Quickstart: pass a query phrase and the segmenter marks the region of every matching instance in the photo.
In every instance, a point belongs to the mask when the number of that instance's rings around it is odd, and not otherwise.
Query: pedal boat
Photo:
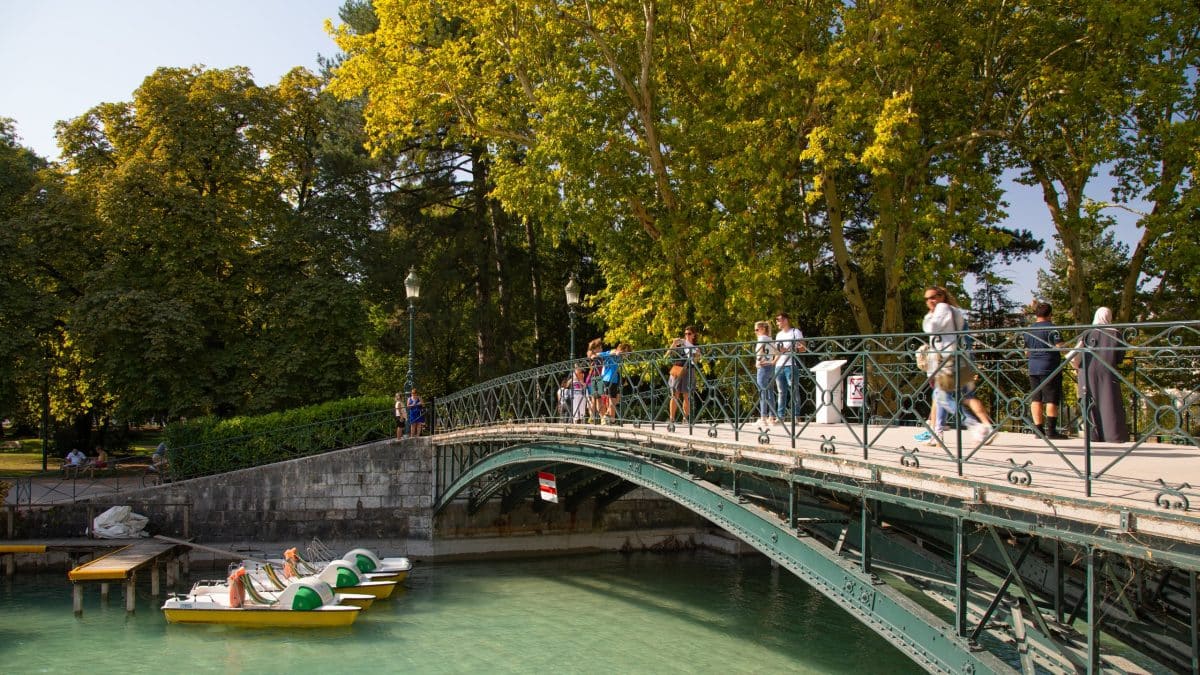
[[[343,592],[335,592],[327,581],[316,575],[303,577],[287,576],[284,571],[277,569],[274,565],[258,563],[246,560],[243,564],[252,582],[267,590],[263,594],[280,592],[286,589],[290,582],[299,581],[310,582],[320,588],[329,589],[333,599],[329,604],[347,605],[354,606],[364,609],[370,609],[377,596],[367,593]]]
[[[171,623],[187,623],[272,628],[305,628],[350,626],[362,610],[355,606],[332,604],[333,594],[331,590],[307,581],[297,581],[290,584],[275,597],[267,597],[254,590],[244,575],[231,577],[229,582],[198,582],[187,595],[178,595],[168,598],[162,607],[166,620]]]
[[[350,563],[340,560],[336,560],[328,563],[316,577],[329,584],[336,593],[368,594],[377,599],[385,599],[391,596],[399,582],[391,580],[376,580],[364,579],[362,574]]]
[[[337,559],[351,564],[366,581],[388,581],[403,582],[412,568],[412,562],[406,557],[393,557],[381,558],[366,548],[355,548]],[[276,563],[282,567],[289,558],[298,568],[311,574],[315,574],[333,561],[318,561],[310,562],[299,557],[295,548],[285,550],[285,558]]]

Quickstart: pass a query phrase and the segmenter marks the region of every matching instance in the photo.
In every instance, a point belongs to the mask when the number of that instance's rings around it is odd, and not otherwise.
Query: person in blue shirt
[[[1052,307],[1048,302],[1036,303],[1035,312],[1035,322],[1023,336],[1028,361],[1031,398],[1031,415],[1038,434],[1049,439],[1062,439],[1066,437],[1057,429],[1057,420],[1062,388],[1061,362],[1062,358],[1061,349],[1064,345],[1060,332],[1051,319]]]
[[[421,436],[425,423],[425,411],[423,401],[419,395],[415,386],[411,390],[406,404],[407,410],[407,421],[409,430],[409,437]]]
[[[621,391],[621,385],[619,369],[619,358],[633,350],[629,344],[622,342],[614,349],[600,352],[596,355],[601,359],[602,365],[603,406],[601,420],[603,424],[617,423],[617,407],[620,401]]]

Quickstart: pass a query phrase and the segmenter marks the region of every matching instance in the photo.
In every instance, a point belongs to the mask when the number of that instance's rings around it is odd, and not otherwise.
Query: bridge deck
[[[946,447],[930,447],[913,440],[918,427],[868,426],[840,424],[810,424],[798,433],[795,441],[780,427],[772,427],[763,439],[757,426],[736,429],[731,425],[679,427],[670,432],[665,424],[610,426],[526,423],[506,427],[515,434],[586,437],[634,443],[652,441],[657,445],[676,446],[682,452],[710,453],[729,459],[771,463],[783,470],[813,472],[1020,510],[1034,515],[1082,521],[1115,531],[1133,531],[1145,533],[1200,544],[1200,515],[1173,499],[1170,508],[1163,508],[1160,498],[1169,487],[1157,481],[1165,478],[1171,487],[1183,484],[1200,485],[1200,465],[1194,447],[1159,443],[1091,443],[1092,475],[1103,472],[1103,480],[1093,480],[1089,498],[1084,477],[1085,440],[1071,439],[1048,442],[1028,433],[997,432],[989,445],[977,445],[966,431],[962,432],[963,474],[959,476],[955,432],[947,432]],[[438,440],[452,441],[477,434],[495,436],[496,426],[439,434]],[[869,440],[867,458],[863,459],[863,437]]]

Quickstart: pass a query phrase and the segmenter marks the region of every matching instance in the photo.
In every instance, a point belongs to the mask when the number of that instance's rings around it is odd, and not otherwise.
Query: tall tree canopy
[[[103,104],[59,128],[70,191],[93,204],[92,258],[81,279],[87,290],[66,317],[76,340],[95,365],[94,377],[114,399],[112,408],[122,416],[263,410],[344,395],[358,386],[355,346],[364,330],[364,305],[353,279],[370,216],[367,181],[353,167],[346,172],[325,146],[338,133],[336,104],[322,92],[319,80],[305,71],[289,72],[277,86],[258,88],[245,69],[212,70],[163,68],[147,78],[129,103]]]
[[[1200,282],[1195,248],[1200,131],[1196,91],[1200,8],[1188,0],[1113,3],[1101,0],[842,3],[838,0],[615,2],[348,0],[332,33],[345,53],[324,60],[321,76],[297,69],[270,86],[257,86],[246,69],[163,68],[148,76],[129,102],[102,103],[58,128],[64,161],[52,166],[20,147],[8,124],[0,128],[0,299],[0,403],[5,411],[34,409],[46,401],[60,419],[85,414],[130,418],[268,410],[359,392],[398,390],[410,369],[437,393],[568,354],[562,284],[578,274],[588,295],[578,342],[599,334],[649,349],[693,322],[712,340],[745,339],[752,321],[782,307],[811,335],[912,330],[921,287],[936,282],[962,291],[967,274],[979,280],[988,325],[1004,325],[1010,304],[995,265],[1042,249],[1030,232],[1004,229],[1003,176],[1039,187],[1055,236],[1043,293],[1078,321],[1103,302],[1125,319],[1187,317]],[[413,269],[423,280],[422,298],[414,304],[416,359],[409,362],[405,277]],[[1113,208],[1136,212],[1139,240],[1126,248],[1114,237]],[[1103,203],[1089,200],[1098,174],[1109,173],[1117,187]]]

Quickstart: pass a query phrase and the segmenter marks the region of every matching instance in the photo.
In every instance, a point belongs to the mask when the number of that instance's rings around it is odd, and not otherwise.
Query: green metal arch
[[[602,446],[537,440],[495,452],[470,467],[449,486],[434,504],[434,514],[440,511],[471,483],[495,470],[526,463],[562,462],[585,466],[607,472],[654,491],[712,521],[797,575],[878,633],[930,672],[957,673],[1014,672],[1011,667],[987,651],[973,650],[965,639],[957,636],[951,626],[900,593],[810,539],[794,535],[777,516],[752,504],[742,503],[732,493],[692,477],[673,468]]]

